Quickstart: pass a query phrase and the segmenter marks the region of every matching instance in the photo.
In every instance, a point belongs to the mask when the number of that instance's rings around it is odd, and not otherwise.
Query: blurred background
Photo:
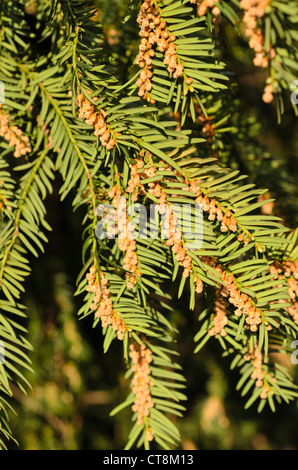
[[[114,450],[123,448],[131,425],[131,411],[127,408],[111,419],[109,412],[124,399],[129,391],[129,384],[124,378],[125,370],[120,342],[114,341],[107,355],[103,354],[101,328],[92,328],[92,318],[78,320],[77,314],[83,298],[74,297],[76,280],[82,266],[80,256],[83,212],[72,213],[71,196],[61,206],[58,193],[61,182],[57,176],[54,193],[47,200],[48,220],[53,230],[49,235],[47,254],[37,260],[32,258],[32,274],[27,281],[25,303],[28,309],[28,338],[33,347],[31,357],[34,374],[28,372],[27,376],[32,386],[27,395],[16,394],[17,416],[11,415],[11,424],[19,444],[11,443],[9,449],[60,450]],[[256,411],[256,406],[244,411],[245,399],[234,389],[239,378],[237,371],[229,371],[229,360],[221,357],[222,351],[216,341],[210,342],[198,355],[193,355],[194,346],[193,337],[197,327],[197,312],[185,311],[185,299],[176,302],[172,320],[177,323],[180,333],[177,344],[187,384],[188,403],[184,419],[177,422],[182,436],[181,449],[259,449],[298,449],[298,402],[277,407],[275,414],[265,408],[260,416]],[[263,103],[261,98],[267,73],[252,66],[252,55],[246,43],[230,26],[226,30],[231,49],[228,59],[229,70],[236,71],[237,97],[240,101],[239,113],[233,117],[240,129],[235,139],[236,152],[232,151],[226,164],[239,168],[260,187],[265,187],[278,201],[271,210],[285,218],[287,225],[295,228],[298,218],[298,164],[297,121],[289,102],[285,101],[285,110],[282,123],[277,125],[275,106]],[[104,23],[105,47],[112,54],[124,81],[128,76],[128,70],[135,56],[137,45],[137,29],[128,24],[122,27],[120,21],[125,15],[127,0],[99,1],[98,19]],[[241,139],[241,132],[247,136],[246,145]],[[298,384],[298,372],[294,370],[295,377]]]

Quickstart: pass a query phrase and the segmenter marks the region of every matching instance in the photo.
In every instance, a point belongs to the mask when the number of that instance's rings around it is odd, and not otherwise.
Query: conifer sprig
[[[164,450],[180,444],[179,424],[173,423],[173,417],[183,418],[187,396],[176,342],[179,338],[172,309],[173,297],[168,293],[170,284],[175,282],[177,298],[189,291],[189,310],[202,303],[194,349],[197,354],[212,338],[221,344],[224,356],[231,357],[231,368],[238,368],[240,377],[237,387],[247,399],[245,408],[259,400],[258,411],[268,404],[273,412],[280,401],[288,403],[298,395],[290,373],[272,359],[271,351],[288,352],[287,341],[297,335],[297,234],[276,215],[266,213],[265,206],[275,201],[263,197],[266,190],[260,189],[242,172],[241,161],[236,169],[228,164],[238,154],[235,148],[241,123],[235,123],[239,105],[234,98],[234,89],[223,57],[226,52],[218,39],[223,34],[226,20],[235,26],[242,17],[252,47],[257,55],[257,65],[269,67],[265,102],[290,87],[296,56],[294,25],[296,14],[295,2],[271,2],[255,12],[255,2],[197,2],[186,0],[130,1],[125,22],[132,22],[135,33],[131,56],[137,57],[124,80],[115,54],[106,54],[103,31],[92,3],[86,0],[60,0],[36,5],[36,10],[29,12],[21,1],[7,1],[0,6],[0,40],[1,58],[0,79],[5,85],[5,101],[0,108],[1,159],[0,164],[0,338],[5,346],[5,363],[0,365],[1,447],[12,437],[9,427],[9,396],[13,395],[11,383],[24,391],[30,385],[23,371],[30,368],[30,350],[23,321],[26,316],[21,302],[24,280],[30,272],[29,257],[44,250],[47,229],[45,198],[51,193],[56,170],[63,178],[59,199],[72,198],[74,210],[84,207],[82,251],[82,268],[77,281],[77,293],[83,301],[78,317],[94,316],[94,326],[101,326],[104,353],[110,354],[111,346],[121,347],[130,392],[125,400],[112,411],[111,416],[127,407],[131,407],[133,424],[126,446],[149,449],[153,441]],[[141,203],[146,210],[154,203],[156,210],[155,239],[144,238],[139,219],[130,212],[133,203]],[[105,203],[119,212],[115,221],[116,237],[98,237],[98,223],[103,220]],[[191,242],[196,207],[201,207],[203,238]],[[190,209],[181,226],[179,213],[187,205]],[[120,234],[123,221],[128,228],[124,238]],[[282,101],[277,97],[278,113],[282,116]],[[27,16],[35,15],[34,28]],[[165,241],[163,234],[165,227],[170,235]],[[187,321],[187,311],[178,313]]]

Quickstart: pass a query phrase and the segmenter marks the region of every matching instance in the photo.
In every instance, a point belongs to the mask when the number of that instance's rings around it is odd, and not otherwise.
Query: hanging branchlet
[[[221,223],[220,228],[221,232],[228,232],[226,231],[236,232],[238,229],[236,220],[231,211],[229,210],[224,213],[221,206],[215,198],[210,199],[206,196],[202,195],[200,186],[198,182],[194,180],[191,184],[190,190],[196,194],[196,203],[202,206],[203,211],[208,214],[208,219],[211,221],[217,220]]]
[[[165,244],[171,247],[176,259],[180,266],[184,267],[183,274],[184,277],[188,277],[191,270],[192,261],[190,256],[185,252],[187,251],[182,238],[182,234],[180,229],[178,226],[178,220],[171,207],[171,204],[166,201],[166,194],[158,180],[153,182],[148,183],[149,188],[148,193],[158,199],[158,203],[156,207],[159,213],[162,217],[162,222],[161,226],[162,236],[166,239]],[[156,176],[156,169],[154,165],[147,168],[145,168],[143,172],[138,174],[138,178],[134,182],[139,186],[141,182],[141,178],[151,178]],[[132,167],[133,173],[134,173],[138,167],[143,168],[144,160],[140,160]],[[152,155],[148,152],[141,151],[140,155],[148,160],[152,159]],[[166,168],[170,169],[170,166],[165,165],[163,161],[160,160],[158,169],[163,170]],[[134,192],[135,188],[131,181],[129,184],[129,190]],[[140,191],[145,192],[143,184]],[[134,179],[135,175],[132,176]]]
[[[176,36],[169,31],[166,20],[162,18],[161,13],[158,6],[158,2],[154,2],[154,0],[146,0],[141,6],[137,20],[140,26],[140,30],[141,42],[139,46],[139,53],[137,57],[137,63],[142,70],[136,84],[139,88],[138,95],[154,104],[156,102],[150,96],[150,92],[152,88],[151,79],[153,75],[153,59],[155,56],[155,47],[157,44],[158,51],[164,54],[163,62],[166,66],[169,73],[176,79],[184,75],[184,67],[177,54],[177,47],[175,44]],[[186,84],[190,85],[193,80],[189,77],[185,77]]]
[[[245,36],[249,38],[249,45],[256,53],[254,61],[254,65],[267,68],[269,63],[268,58],[264,49],[264,37],[258,25],[258,19],[263,18],[270,0],[241,0],[239,4],[244,11],[244,14],[242,20],[245,26]],[[191,3],[197,4],[198,16],[205,16],[208,9],[212,9],[213,21],[216,23],[221,21],[221,12],[219,6],[214,6],[217,2],[214,0],[190,0]],[[271,56],[274,57],[274,52],[272,48]]]
[[[241,0],[239,4],[240,7],[244,12],[242,19],[245,28],[244,31],[244,35],[248,38],[250,48],[254,50],[255,56],[253,62],[256,67],[268,68],[270,60],[274,59],[276,55],[275,49],[271,46],[268,51],[265,48],[265,39],[262,31],[264,26],[259,24],[265,15],[270,0]],[[189,0],[193,3],[197,4],[197,8],[198,16],[205,16],[209,8],[212,14],[212,20],[214,24],[220,24],[222,20],[220,7],[214,5],[215,3],[220,4],[220,2],[215,2],[215,0],[205,0],[201,1],[197,0]],[[269,103],[273,101],[273,93],[276,91],[272,83],[272,80],[268,79],[268,83],[266,84],[262,98],[265,103]]]
[[[251,298],[246,294],[241,292],[237,284],[235,276],[231,273],[229,273],[218,264],[216,259],[213,259],[209,257],[201,257],[202,261],[216,270],[219,274],[223,282],[223,286],[221,289],[221,296],[227,299],[229,303],[235,307],[234,313],[237,317],[241,317],[244,313],[247,326],[253,332],[257,331],[258,327],[262,322],[262,314],[261,309],[255,306]],[[266,329],[270,330],[272,328],[269,324]]]
[[[291,303],[290,307],[286,307],[287,311],[292,318],[295,324],[298,325],[298,261],[294,262],[290,260],[286,261],[281,261],[275,260],[270,266],[270,272],[274,275],[276,279],[282,281],[286,279],[288,293],[290,297]],[[281,303],[285,302],[285,299],[280,299]]]
[[[4,211],[7,215],[7,211],[10,213],[12,213],[12,208],[10,204],[10,202],[8,198],[8,194],[9,196],[11,191],[5,181],[1,180],[0,181],[0,215],[2,214],[3,216]]]
[[[217,337],[218,335],[225,336],[227,334],[224,328],[228,323],[227,310],[229,305],[227,299],[222,294],[219,288],[216,292],[216,297],[215,301],[214,310],[215,314],[212,319],[212,327],[209,331],[209,335]]]
[[[213,23],[217,25],[221,23],[222,20],[221,13],[220,9],[215,4],[215,3],[219,3],[220,0],[216,1],[217,0],[190,0],[190,3],[198,5],[197,6],[197,10],[198,16],[202,16],[206,15],[208,9],[210,9],[211,10],[212,18]]]
[[[276,378],[270,376],[268,372],[264,368],[264,360],[262,352],[258,349],[258,344],[256,343],[251,351],[248,347],[248,351],[243,358],[247,361],[251,362],[253,367],[253,371],[250,377],[255,381],[255,386],[260,389],[260,399],[266,399],[269,392],[272,392],[272,387],[270,387],[268,383],[269,378],[271,382],[276,383]]]
[[[165,183],[168,189],[171,185],[171,179],[167,177],[160,180],[151,182],[148,192],[156,197],[159,202],[158,206],[160,214],[164,215],[163,225],[168,232],[168,236],[165,243],[170,246],[174,254],[179,265],[184,267],[183,274],[184,277],[189,277],[190,272],[194,272],[195,289],[196,293],[201,293],[203,289],[203,282],[197,274],[193,265],[193,261],[186,248],[183,235],[181,231],[177,226],[177,219],[174,214],[163,187]],[[252,299],[247,293],[242,293],[240,288],[237,283],[237,279],[230,273],[214,258],[198,256],[205,264],[210,266],[220,274],[221,281],[223,285],[220,290],[220,296],[235,307],[234,314],[238,317],[244,315],[245,319],[246,328],[253,332],[257,332],[259,327],[263,322],[261,309],[257,307]],[[237,232],[239,228],[236,219],[230,210],[223,210],[215,198],[210,199],[206,196],[202,196],[202,181],[194,179],[190,182],[188,178],[184,178],[185,189],[196,196],[195,202],[201,205],[204,212],[208,214],[208,219],[211,221],[219,220],[220,224],[220,231],[224,233],[228,231],[233,232]],[[156,171],[155,166],[150,167],[153,171],[146,177],[153,177],[161,173],[166,170],[178,175],[177,171],[168,164],[160,161]],[[237,236],[237,240],[247,246],[250,240],[245,230]],[[141,185],[143,195],[146,191],[140,176],[135,183]],[[273,329],[271,325],[265,322],[267,331]],[[143,173],[143,162],[141,159],[138,164]],[[134,167],[135,172],[138,172],[137,163]],[[135,190],[135,186],[131,186],[131,191]]]

